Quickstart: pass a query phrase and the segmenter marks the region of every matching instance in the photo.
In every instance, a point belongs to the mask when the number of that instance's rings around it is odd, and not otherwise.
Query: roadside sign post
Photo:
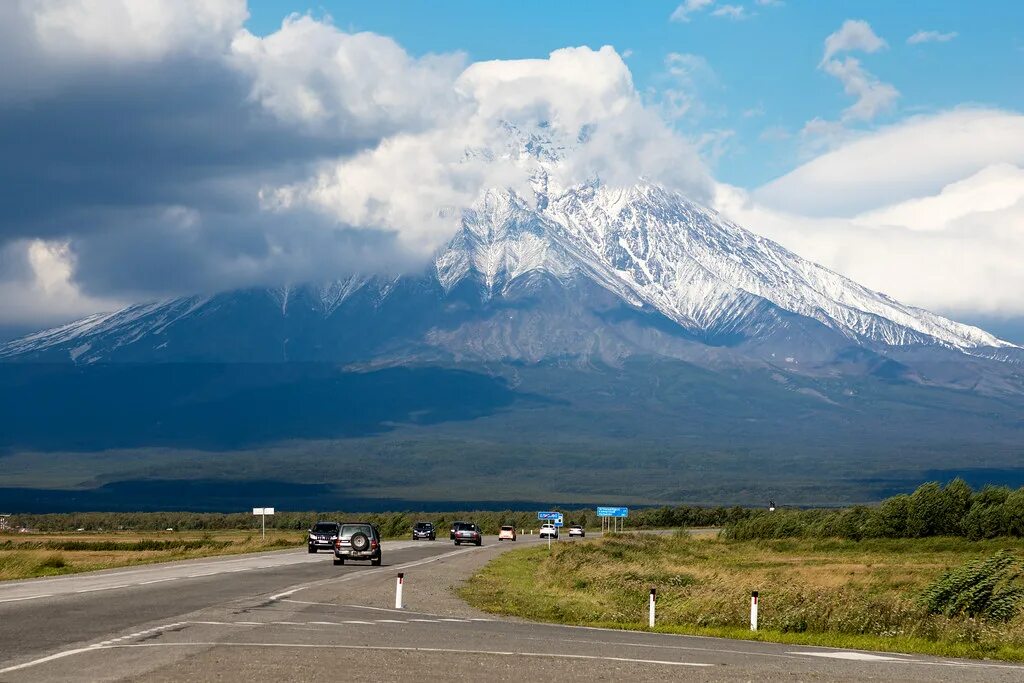
[[[650,588],[649,601],[649,628],[653,629],[655,625],[656,596],[656,588]]]
[[[253,516],[261,516],[262,520],[262,539],[265,540],[265,520],[267,515],[275,515],[275,510],[272,506],[267,508],[253,508]]]
[[[403,595],[404,573],[399,572],[397,575],[395,602],[395,609],[404,609],[403,600]]]
[[[539,511],[536,518],[540,521],[546,521],[552,523],[557,528],[562,527],[564,518],[562,513],[554,511]],[[551,546],[551,536],[549,533],[548,538],[548,545],[549,551]]]
[[[629,511],[627,507],[596,507],[597,516],[602,519],[602,531],[609,529],[613,531],[621,531],[624,527],[624,522],[627,517]]]

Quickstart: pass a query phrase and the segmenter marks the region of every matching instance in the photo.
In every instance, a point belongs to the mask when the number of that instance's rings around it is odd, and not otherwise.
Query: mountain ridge
[[[421,274],[389,276],[354,274],[323,283],[238,291],[266,294],[285,319],[295,313],[296,301],[310,309],[300,316],[312,325],[317,315],[326,320],[354,304],[370,316],[397,292],[439,297],[435,309],[521,303],[534,286],[549,292],[558,287],[583,291],[582,281],[601,288],[635,312],[673,321],[681,334],[717,347],[765,340],[790,328],[805,330],[809,339],[792,341],[797,348],[815,337],[834,354],[845,345],[860,346],[882,353],[928,346],[1017,364],[1021,348],[981,330],[896,301],[803,258],[658,185],[642,182],[630,188],[608,188],[595,182],[548,194],[548,182],[534,182],[539,194],[529,200],[510,190],[489,190],[464,214],[457,232]],[[231,292],[134,305],[110,314],[98,314],[0,345],[0,360],[66,360],[77,363],[117,361],[124,347],[150,348],[152,360],[169,360],[167,330],[231,309]],[[484,354],[476,360],[508,360],[516,355]],[[444,338],[445,334],[427,331],[420,344]],[[278,360],[305,358],[284,353]],[[134,360],[147,360],[144,354],[131,354]],[[781,357],[798,359],[799,351]],[[527,354],[536,362],[544,355]]]

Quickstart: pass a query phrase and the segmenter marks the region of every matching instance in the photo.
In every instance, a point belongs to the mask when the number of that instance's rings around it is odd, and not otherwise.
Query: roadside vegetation
[[[21,514],[12,516],[8,524],[13,528],[25,527],[36,532],[72,532],[80,528],[90,532],[109,531],[162,531],[169,528],[179,531],[259,530],[260,519],[248,513],[228,513],[156,512],[142,513],[89,512],[52,514]],[[329,511],[280,511],[266,518],[267,529],[299,531],[307,529],[317,520],[343,521],[350,519],[364,520],[376,524],[385,538],[398,538],[407,536],[416,521],[428,521],[443,529],[456,520],[474,521],[488,534],[496,534],[502,525],[509,524],[522,529],[536,529],[539,525],[535,511],[505,511],[406,512],[368,513]],[[718,527],[741,520],[753,514],[750,510],[738,507],[717,507],[679,506],[632,510],[627,524],[628,528]],[[555,508],[550,509],[563,512],[566,524],[578,523],[592,529],[599,528],[600,522],[593,509]]]
[[[78,533],[73,535],[59,534],[0,534],[0,581],[59,575],[158,562],[298,547],[304,542],[304,537],[294,532],[269,531],[264,541],[258,532],[223,531],[215,533],[150,533],[116,532],[100,534]]]
[[[932,483],[876,507],[826,511],[752,512],[726,524],[720,535],[617,534],[591,541],[554,544],[553,548],[533,547],[502,554],[464,585],[460,595],[484,611],[558,623],[646,630],[648,589],[658,588],[657,631],[927,654],[1024,661],[1024,541],[1016,505],[1021,492],[990,488],[975,493],[959,481],[944,488]],[[749,631],[749,602],[752,589],[760,593],[759,632]],[[978,533],[978,519],[988,520],[985,533]]]
[[[936,536],[955,536],[975,540],[1003,537],[1024,537],[1024,487],[1016,490],[992,486],[975,491],[961,479],[955,479],[944,487],[935,482],[925,483],[911,494],[892,497],[875,506],[860,506],[829,510],[799,510],[755,511],[726,525],[724,536],[734,540],[785,538],[842,538],[854,540],[876,538],[922,538]]]
[[[187,512],[139,513],[98,512],[36,515],[14,515],[8,520],[11,530],[0,534],[0,581],[66,574],[155,562],[299,547],[304,546],[305,532],[316,520],[363,519],[378,525],[384,538],[407,538],[415,521],[432,521],[439,528],[439,538],[447,538],[446,530],[451,521],[472,519],[487,533],[495,535],[502,524],[510,524],[526,529],[539,527],[535,512],[493,511],[465,511],[445,513],[410,513],[280,512],[267,518],[267,540],[262,542],[259,528],[260,518],[247,514],[191,513]],[[750,513],[739,508],[704,508],[684,506],[640,511],[630,523],[641,527],[690,525],[717,526]],[[564,510],[567,523],[581,523],[592,528],[599,524],[593,510]]]

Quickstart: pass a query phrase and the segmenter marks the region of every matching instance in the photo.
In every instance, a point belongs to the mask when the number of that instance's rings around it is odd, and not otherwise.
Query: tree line
[[[21,527],[40,532],[66,532],[81,529],[88,531],[162,531],[168,529],[183,531],[244,530],[260,528],[261,519],[248,513],[141,512],[84,512],[80,513],[20,514],[11,516],[10,525],[14,530]],[[443,534],[453,521],[470,521],[476,523],[488,534],[496,534],[501,525],[511,525],[519,529],[536,529],[540,526],[535,511],[461,511],[437,513],[423,512],[358,513],[335,511],[279,511],[266,518],[267,529],[304,531],[320,520],[331,521],[359,520],[375,523],[386,537],[398,537],[407,534],[416,521],[433,522]],[[625,525],[627,529],[671,528],[676,527],[718,527],[748,517],[753,511],[739,507],[733,507],[665,506],[657,508],[632,509]],[[564,509],[552,508],[563,513],[565,524],[581,524],[587,528],[598,528],[601,522],[592,508]]]
[[[920,538],[934,536],[954,536],[977,540],[1006,536],[1024,537],[1024,487],[1015,490],[1002,486],[987,486],[975,492],[963,479],[957,478],[943,486],[936,482],[925,483],[910,494],[897,495],[886,499],[876,506],[857,506],[834,510],[778,510],[774,512],[760,511],[726,525],[723,534],[725,538],[736,540],[791,538],[840,538],[856,540],[871,538]]]

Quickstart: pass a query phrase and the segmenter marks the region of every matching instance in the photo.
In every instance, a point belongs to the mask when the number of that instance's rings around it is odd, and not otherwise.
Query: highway
[[[448,542],[384,542],[384,567],[356,564],[334,567],[328,553],[310,555],[303,550],[204,559],[62,577],[0,584],[0,681],[50,681],[311,680],[324,676],[390,681],[483,680],[587,681],[612,679],[721,681],[776,680],[1024,681],[1024,667],[1008,664],[540,624],[479,613],[458,599],[452,589],[501,551],[537,540],[500,544],[491,536],[482,547],[455,547]],[[395,574],[405,572],[405,609],[394,610]]]

